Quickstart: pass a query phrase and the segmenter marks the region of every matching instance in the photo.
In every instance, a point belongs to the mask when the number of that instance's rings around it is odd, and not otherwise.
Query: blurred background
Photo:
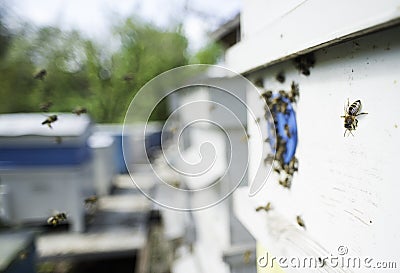
[[[228,271],[228,265],[222,261],[222,250],[229,241],[229,206],[198,214],[198,221],[206,225],[198,231],[193,214],[167,210],[153,203],[141,194],[140,190],[155,192],[165,198],[174,198],[157,189],[157,180],[148,165],[148,157],[162,172],[167,165],[156,160],[160,155],[162,125],[171,111],[184,101],[184,96],[163,101],[151,115],[145,135],[141,134],[144,124],[134,124],[123,133],[123,123],[129,104],[139,90],[154,77],[170,69],[189,64],[222,64],[224,60],[224,49],[238,38],[240,0],[212,1],[191,0],[111,1],[107,0],[73,1],[19,1],[8,0],[0,2],[0,146],[0,272],[184,272],[199,272],[193,254],[197,237],[203,233],[206,239],[199,257],[216,272]],[[164,180],[178,188],[183,184],[181,180],[166,170]],[[196,132],[196,139],[209,135],[209,129]],[[131,176],[140,186],[134,184],[126,166],[132,166]],[[209,94],[209,90],[197,90],[197,94]],[[169,149],[174,156],[177,152],[176,145]],[[250,251],[246,250],[246,263],[250,261]],[[221,175],[219,170],[207,183]],[[241,135],[236,141],[242,145],[248,145],[240,140]],[[228,22],[228,29],[219,29]],[[221,40],[228,33],[228,41]],[[209,106],[199,109],[210,111]],[[244,111],[241,119],[247,119]]]
[[[222,57],[222,47],[210,38],[209,34],[220,25],[235,16],[239,12],[240,1],[161,1],[15,1],[7,0],[1,2],[0,10],[1,30],[0,56],[1,60],[1,98],[7,98],[7,103],[1,103],[0,113],[29,112],[38,112],[40,103],[53,102],[51,111],[69,111],[78,105],[84,104],[94,121],[100,123],[117,123],[123,120],[127,107],[137,91],[147,82],[158,74],[178,66],[196,63],[217,63]],[[33,76],[44,68],[46,71],[45,81],[37,80]],[[164,108],[152,118],[158,120],[165,119]]]

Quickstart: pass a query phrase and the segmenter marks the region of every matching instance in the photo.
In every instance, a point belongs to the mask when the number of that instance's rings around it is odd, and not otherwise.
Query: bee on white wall
[[[345,119],[344,120],[344,128],[346,128],[344,135],[345,137],[347,131],[354,136],[352,132],[352,131],[356,130],[356,128],[358,124],[357,116],[368,114],[364,112],[360,112],[362,107],[361,101],[357,100],[350,105],[348,99],[347,105],[347,109],[345,106],[345,115],[340,117]]]

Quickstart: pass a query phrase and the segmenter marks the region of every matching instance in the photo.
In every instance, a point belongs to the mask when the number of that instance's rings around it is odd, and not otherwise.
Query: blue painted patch
[[[283,155],[284,164],[288,164],[294,156],[296,150],[298,138],[297,131],[297,125],[295,112],[293,108],[289,99],[278,94],[273,97],[273,100],[277,98],[287,104],[286,112],[284,113],[278,111],[278,108],[275,104],[270,110],[275,119],[274,122],[275,124],[276,134],[280,136],[286,143],[286,151]],[[276,143],[276,139],[272,137],[274,135],[271,131],[273,127],[268,123],[268,130],[270,142],[271,147],[275,147]],[[287,125],[289,129],[290,139],[287,133],[285,127]]]
[[[74,166],[82,164],[90,160],[92,156],[91,150],[88,146],[81,147],[59,147],[55,148],[51,147],[27,147],[23,148],[17,147],[0,147],[0,169],[16,168],[26,166],[38,167],[41,166]]]

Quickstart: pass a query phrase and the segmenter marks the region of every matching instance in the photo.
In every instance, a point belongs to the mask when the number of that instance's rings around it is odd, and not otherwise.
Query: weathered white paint
[[[399,267],[400,237],[399,233],[400,225],[397,202],[400,191],[398,176],[398,158],[400,151],[400,106],[400,26],[316,51],[316,63],[309,77],[300,74],[289,60],[249,74],[250,79],[263,78],[266,88],[277,91],[281,89],[288,90],[292,80],[300,84],[300,99],[296,108],[299,138],[296,155],[299,160],[299,172],[295,174],[291,190],[280,187],[276,174],[272,173],[262,191],[252,198],[248,197],[248,189],[242,188],[235,191],[235,210],[239,218],[257,240],[269,249],[273,255],[289,257],[338,255],[338,247],[342,245],[349,249],[348,257],[370,257],[377,261],[397,261]],[[363,102],[363,110],[370,114],[359,118],[359,125],[353,136],[343,137],[344,129],[342,116],[347,98],[352,102],[359,99]],[[250,162],[249,177],[254,176],[257,158],[262,140],[250,138]],[[365,272],[365,268],[358,269],[324,268],[328,272]],[[255,212],[256,207],[271,202],[273,209],[268,213],[263,211]],[[279,71],[285,71],[286,83],[280,84],[274,78]],[[254,92],[248,92],[248,103],[256,105],[259,98]],[[306,225],[305,231],[296,224],[296,215],[301,215]],[[385,1],[379,5],[397,11],[393,2]],[[250,135],[258,128],[250,119],[248,126]],[[309,272],[310,269],[288,269],[284,272]],[[381,12],[381,7],[373,6],[377,15]],[[266,54],[264,49],[249,54]],[[252,60],[252,67],[257,67],[259,63]],[[264,111],[259,107],[258,116]],[[341,1],[331,4],[340,6]],[[310,6],[316,2],[309,1]],[[342,30],[336,26],[337,31]]]
[[[275,0],[244,0],[243,9],[241,16],[241,21],[243,33],[243,39],[226,52],[226,63],[228,67],[240,73],[247,72],[288,57],[288,56],[317,47],[322,47],[327,43],[335,43],[353,35],[359,35],[367,31],[379,28],[383,25],[391,24],[400,19],[400,2],[396,0],[373,1],[351,0],[353,1],[340,0],[336,1],[304,0],[279,1]]]

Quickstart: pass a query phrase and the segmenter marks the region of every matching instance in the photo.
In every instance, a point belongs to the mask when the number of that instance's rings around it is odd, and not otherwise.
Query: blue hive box
[[[91,150],[87,142],[91,132],[91,121],[88,115],[77,116],[67,113],[58,113],[58,120],[52,124],[52,128],[41,124],[48,116],[38,113],[29,114],[12,114],[0,115],[0,175],[1,183],[7,190],[7,194],[2,195],[3,201],[9,210],[6,214],[12,223],[19,223],[31,222],[46,223],[46,219],[58,210],[66,213],[74,231],[83,231],[84,205],[82,201],[87,193],[93,188],[93,171]]]

